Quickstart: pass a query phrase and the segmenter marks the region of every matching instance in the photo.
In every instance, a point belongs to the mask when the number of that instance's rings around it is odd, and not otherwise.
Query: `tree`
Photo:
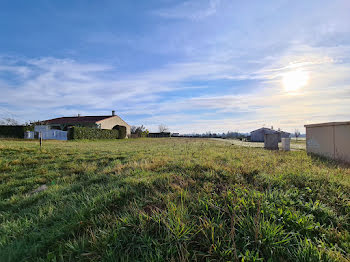
[[[2,118],[4,119],[0,120],[0,124],[3,125],[17,125],[19,124],[18,121],[12,118]]]
[[[158,127],[159,133],[169,132],[167,131],[169,131],[168,127],[163,124],[160,124]]]
[[[138,127],[136,126],[131,126],[130,130],[131,128],[131,133],[134,134],[138,133],[136,131]]]
[[[149,131],[142,125],[140,126],[132,126],[131,129],[131,133],[133,134],[137,134],[138,137],[146,137],[148,135]]]
[[[296,142],[297,140],[300,135],[300,131],[297,129],[295,129],[294,134],[296,138]]]
[[[132,126],[131,129],[131,133],[134,134],[139,134],[143,132],[144,130],[145,132],[145,128],[142,124],[141,126]]]

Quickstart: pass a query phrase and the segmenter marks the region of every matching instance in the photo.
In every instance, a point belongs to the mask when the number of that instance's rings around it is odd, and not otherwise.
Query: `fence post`
[[[39,132],[39,136],[40,136],[39,140],[40,146],[40,150],[42,147],[42,132]]]

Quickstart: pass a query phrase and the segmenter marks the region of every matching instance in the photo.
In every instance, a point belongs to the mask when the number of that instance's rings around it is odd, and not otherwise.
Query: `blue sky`
[[[64,1],[37,0],[33,1],[1,0],[0,5],[0,117],[12,117],[21,122],[32,120],[42,120],[60,116],[109,114],[113,109],[131,125],[144,125],[155,132],[159,124],[166,124],[172,132],[190,133],[211,131],[216,132],[238,131],[245,132],[264,126],[275,126],[292,132],[296,127],[304,131],[303,124],[319,122],[350,120],[350,0],[320,1],[242,1],[222,0],[180,1],[169,0],[147,1]]]

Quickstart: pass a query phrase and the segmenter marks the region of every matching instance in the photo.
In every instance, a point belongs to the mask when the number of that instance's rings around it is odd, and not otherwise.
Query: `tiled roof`
[[[65,124],[84,123],[95,123],[102,120],[112,117],[111,115],[107,116],[85,116],[67,117],[63,117],[41,121],[50,124]]]

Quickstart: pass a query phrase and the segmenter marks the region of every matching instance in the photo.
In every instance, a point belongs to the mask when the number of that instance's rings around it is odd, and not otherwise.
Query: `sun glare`
[[[307,72],[299,70],[295,70],[297,71],[292,71],[287,73],[283,75],[283,80],[282,78],[283,84],[283,88],[284,86],[285,91],[290,92],[295,92],[299,90],[301,88],[307,85],[309,80],[309,75]]]

